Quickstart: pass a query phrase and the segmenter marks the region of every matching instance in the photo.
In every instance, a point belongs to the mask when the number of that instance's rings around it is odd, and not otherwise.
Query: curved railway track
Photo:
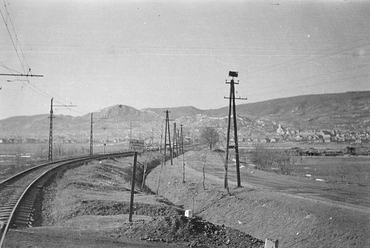
[[[2,248],[5,242],[5,236],[9,229],[31,226],[34,219],[34,204],[40,190],[55,172],[62,169],[65,170],[82,164],[89,161],[105,159],[111,157],[124,157],[133,156],[134,152],[121,152],[123,153],[103,154],[93,155],[56,161],[39,165],[16,174],[0,183],[0,248]]]

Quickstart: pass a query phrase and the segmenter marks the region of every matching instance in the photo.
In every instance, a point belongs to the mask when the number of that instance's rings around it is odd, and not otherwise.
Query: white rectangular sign
[[[129,143],[129,147],[130,151],[139,152],[143,152],[144,150],[144,140],[137,140],[131,139]]]

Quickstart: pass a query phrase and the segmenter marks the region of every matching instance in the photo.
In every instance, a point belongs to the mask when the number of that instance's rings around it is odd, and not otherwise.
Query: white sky
[[[29,66],[34,74],[43,74],[44,78],[30,78],[29,82],[23,81],[21,77],[0,76],[0,119],[20,115],[48,114],[50,110],[50,98],[54,97],[55,104],[73,104],[78,106],[72,109],[60,108],[55,114],[81,115],[116,104],[124,104],[140,109],[150,107],[172,107],[189,105],[202,109],[212,109],[227,106],[228,101],[223,98],[229,94],[229,85],[224,84],[230,70],[238,70],[240,83],[236,86],[237,96],[248,97],[248,101],[239,101],[238,104],[299,95],[369,90],[370,48],[370,1],[310,1],[233,1],[227,0],[205,1],[201,0],[155,1],[118,1],[36,0],[2,0],[0,4],[1,15],[0,24],[0,73],[27,73]]]

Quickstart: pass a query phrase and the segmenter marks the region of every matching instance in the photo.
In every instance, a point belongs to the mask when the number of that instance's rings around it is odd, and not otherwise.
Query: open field
[[[48,157],[48,144],[0,144],[0,180],[4,179],[16,173],[33,166],[46,162]],[[67,157],[71,157],[81,155],[88,155],[90,147],[89,143],[77,144],[65,144],[57,143],[53,145],[53,160],[61,159]],[[94,144],[93,151],[95,153],[110,153],[127,150],[129,146],[125,143],[109,143],[105,145],[98,143],[100,144]]]
[[[42,224],[48,226],[29,229],[22,235],[23,231],[13,232],[9,235],[14,248],[19,243],[38,245],[41,239],[47,244],[55,244],[67,237],[73,237],[67,244],[71,247],[91,247],[91,239],[97,240],[101,247],[108,247],[114,243],[123,245],[132,241],[136,242],[148,233],[157,237],[167,237],[168,229],[164,229],[159,218],[143,216],[151,213],[158,204],[169,203],[172,207],[193,210],[194,214],[212,223],[237,229],[261,240],[268,238],[278,239],[280,247],[309,248],[316,247],[331,248],[366,247],[370,246],[370,237],[368,233],[370,226],[370,199],[368,187],[361,186],[354,184],[323,182],[293,175],[289,176],[254,169],[252,165],[244,164],[241,169],[242,188],[236,188],[235,165],[229,162],[229,179],[230,195],[223,188],[223,153],[203,149],[199,149],[173,159],[173,166],[168,160],[165,165],[156,167],[148,176],[146,184],[153,192],[158,192],[159,196],[138,193],[135,197],[139,204],[135,211],[144,211],[142,216],[138,213],[132,229],[127,223],[127,216],[121,214],[126,212],[129,189],[128,182],[124,180],[123,170],[124,164],[133,162],[129,158],[91,163],[67,172],[64,177],[58,177],[56,182],[45,188]],[[146,243],[146,247],[167,247],[156,243]],[[184,247],[184,243],[177,243],[170,247]],[[185,162],[185,182],[183,182],[183,162]],[[309,160],[304,166],[314,164],[316,160]],[[150,208],[143,207],[150,203]],[[325,164],[324,159],[319,162]],[[206,245],[203,247],[215,247]]]
[[[171,247],[175,248],[196,247],[212,248],[221,247],[236,248],[240,247],[251,248],[262,248],[264,242],[254,238],[247,234],[223,225],[215,225],[197,218],[184,218],[184,210],[179,206],[174,205],[166,199],[150,192],[145,193],[139,191],[135,192],[134,214],[132,223],[128,223],[128,214],[130,194],[130,182],[124,179],[130,179],[124,171],[133,163],[132,158],[111,159],[95,161],[67,171],[64,176],[58,175],[52,183],[43,187],[41,210],[43,214],[35,218],[34,227],[21,230],[11,230],[5,247],[90,247]],[[147,161],[145,155],[138,158],[139,162]]]
[[[345,156],[327,157],[321,156],[319,157],[298,157],[294,158],[293,171],[293,175],[310,178],[315,180],[318,179],[322,179],[327,182],[338,183],[350,184],[354,184],[359,186],[370,187],[370,157],[364,156]]]
[[[272,238],[279,239],[281,247],[307,248],[318,247],[327,248],[368,247],[370,243],[370,236],[368,232],[370,225],[370,197],[368,188],[352,184],[343,184],[322,182],[294,176],[281,175],[271,172],[257,171],[251,166],[245,166],[241,167],[242,188],[236,189],[235,165],[230,162],[229,167],[229,181],[231,197],[222,197],[222,188],[224,172],[222,158],[218,153],[203,150],[195,152],[188,152],[184,158],[186,165],[186,183],[182,184],[182,158],[174,159],[174,166],[168,165],[162,168],[162,173],[167,176],[163,177],[158,192],[176,204],[182,204],[186,208],[193,209],[195,213],[208,220],[218,224],[223,223],[248,233],[259,239]],[[149,177],[150,187],[157,187],[159,178],[158,168]]]

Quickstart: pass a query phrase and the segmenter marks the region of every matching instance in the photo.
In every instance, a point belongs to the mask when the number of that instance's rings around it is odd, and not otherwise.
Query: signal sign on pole
[[[144,140],[139,140],[131,139],[129,143],[129,149],[130,151],[139,152],[143,152],[144,150]]]

